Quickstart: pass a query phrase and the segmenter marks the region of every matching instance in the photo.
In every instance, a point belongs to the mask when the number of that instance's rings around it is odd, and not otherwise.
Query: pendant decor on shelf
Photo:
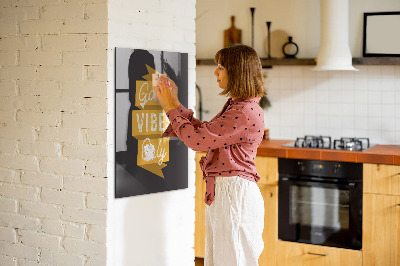
[[[252,28],[251,31],[252,29],[251,33],[252,31],[251,37],[252,41],[251,46],[254,50],[254,15],[255,9],[253,6],[251,9],[250,7],[251,17],[251,22]]]
[[[168,126],[169,122],[153,90],[153,84],[162,75],[168,75],[178,86],[178,98],[183,105],[187,107],[188,99],[188,54],[184,53],[123,48],[115,48],[116,67],[115,72],[115,191],[115,197],[118,198],[188,188],[188,148],[177,138],[163,138],[162,134]]]
[[[299,49],[297,44],[293,42],[293,40],[292,36],[289,36],[288,38],[288,42],[285,43],[282,47],[282,51],[285,56],[285,58],[296,58],[296,56],[298,53]]]
[[[267,21],[266,23],[267,29],[267,35],[268,33],[267,38],[268,45],[267,54],[267,58],[269,59],[273,58],[271,56],[271,32],[270,34],[271,21]]]

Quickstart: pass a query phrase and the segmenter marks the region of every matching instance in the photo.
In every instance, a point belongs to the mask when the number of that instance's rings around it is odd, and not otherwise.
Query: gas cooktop
[[[317,136],[307,135],[303,137],[298,137],[295,142],[289,143],[282,146],[288,147],[305,148],[330,149],[338,150],[355,151],[362,151],[366,150],[370,148],[375,145],[370,145],[369,138],[343,137],[339,139],[332,141],[330,136]]]

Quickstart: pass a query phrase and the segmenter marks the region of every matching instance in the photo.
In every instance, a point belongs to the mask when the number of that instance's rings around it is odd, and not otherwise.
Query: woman
[[[164,133],[163,137],[177,136],[190,148],[196,151],[208,151],[206,156],[201,158],[200,165],[206,185],[205,203],[207,204],[205,213],[206,225],[206,238],[205,265],[220,265],[235,266],[258,265],[258,259],[263,249],[264,244],[262,238],[264,223],[264,204],[262,196],[256,182],[260,179],[254,161],[258,147],[263,139],[264,127],[264,118],[263,111],[258,104],[260,98],[266,94],[263,84],[262,68],[259,58],[253,49],[244,45],[235,45],[218,51],[215,56],[215,61],[218,65],[214,73],[222,91],[219,95],[225,95],[230,97],[221,111],[210,122],[203,122],[193,117],[193,111],[187,109],[180,104],[177,98],[177,87],[171,80],[165,77],[154,88],[160,103],[171,123]]]

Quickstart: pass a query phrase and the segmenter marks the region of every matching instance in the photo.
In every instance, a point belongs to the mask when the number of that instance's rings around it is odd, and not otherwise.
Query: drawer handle
[[[328,254],[322,254],[318,253],[308,252],[308,254],[313,255],[324,256],[328,256]]]

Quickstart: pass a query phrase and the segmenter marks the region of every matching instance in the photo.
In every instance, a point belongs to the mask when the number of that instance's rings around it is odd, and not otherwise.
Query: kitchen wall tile
[[[303,75],[304,79],[309,78],[313,78],[315,79],[317,75],[316,72],[318,71],[314,71],[314,66],[305,66],[301,69],[303,69]]]
[[[281,67],[279,67],[279,77],[283,77],[290,78],[291,76],[291,68]]]
[[[316,92],[316,99],[317,103],[328,103],[329,101],[329,90],[327,89],[317,89]]]
[[[366,130],[358,128],[357,129],[356,127],[354,136],[362,138],[360,137],[368,137],[367,132]]]
[[[368,117],[368,131],[376,130],[377,131],[381,131],[382,121],[380,117]]]
[[[396,143],[396,133],[397,132],[393,131],[382,130],[382,139],[386,139],[385,140],[387,144],[392,144]]]
[[[342,104],[338,106],[340,111],[340,114],[344,117],[346,117],[350,116],[354,117],[355,113],[355,108],[354,104],[346,103],[342,103]]]
[[[400,65],[396,65],[394,68],[394,77],[398,79],[400,79]]]
[[[383,117],[382,120],[382,132],[389,131],[395,131],[395,121],[394,117],[389,118],[387,117]]]
[[[391,77],[387,77],[389,78],[382,79],[381,84],[382,82],[382,92],[389,91],[393,91],[395,88],[395,79]]]
[[[396,88],[395,95],[395,104],[396,106],[400,105],[400,85],[399,88]]]
[[[381,89],[381,80],[377,78],[368,77],[370,78],[368,78],[367,87],[368,91],[375,91],[379,92]]]
[[[382,119],[388,117],[394,118],[395,114],[395,106],[390,104],[386,104],[381,106],[382,108]]]
[[[363,132],[366,132],[368,128],[368,118],[366,117],[357,117],[356,115],[355,120],[355,126],[356,132],[360,132],[363,133],[361,134],[365,136],[367,135]],[[359,136],[359,134],[356,134],[356,136]]]
[[[342,129],[342,131],[341,136],[344,137],[351,137],[358,136],[355,134],[355,130],[354,128],[352,129]]]
[[[381,66],[379,65],[369,65],[365,66],[367,67],[367,72],[369,77],[380,77],[381,75]]]
[[[312,87],[306,87],[304,91],[304,101],[307,103],[315,103],[316,99],[316,90]]]
[[[329,108],[329,115],[334,116],[342,115],[341,114],[340,103],[332,103],[332,102],[328,104]]]
[[[395,70],[395,66],[393,65],[384,65],[380,67],[381,69],[381,74],[382,78],[388,78],[393,79],[394,78]]]
[[[303,78],[301,77],[292,77],[291,80],[291,88],[295,90],[303,90],[304,86]]]
[[[316,118],[316,122],[317,128],[329,128],[329,118],[328,116],[318,115]]]
[[[322,78],[324,79],[328,78],[329,74],[329,72],[327,71],[316,71],[315,74],[316,72],[316,77],[318,78]]]
[[[355,94],[355,104],[368,104],[368,95],[366,90],[363,91],[359,90],[357,91],[356,89]]]
[[[355,125],[355,118],[350,116],[348,117],[343,117],[342,115],[341,120],[341,128],[344,129],[354,129]]]
[[[316,81],[316,87],[318,90],[322,90],[326,89],[325,90],[329,89],[329,83],[327,77],[321,77],[317,76]],[[318,73],[319,75],[319,72]]]
[[[368,130],[367,135],[370,140],[371,143],[376,143],[381,144],[382,142],[382,134],[381,130]]]
[[[394,104],[395,100],[395,92],[394,90],[392,91],[382,91],[382,95],[380,96],[382,96],[381,101],[382,105],[387,104]]]
[[[368,111],[367,113],[369,118],[380,118],[382,114],[381,105],[377,104],[369,104],[368,107]]]
[[[354,104],[355,98],[355,94],[354,87],[350,89],[343,89],[341,95],[341,102],[344,103]]]
[[[340,87],[332,88],[330,86],[329,91],[329,102],[332,103],[341,103],[342,93],[340,89]]]
[[[395,104],[395,116],[396,118],[400,118],[400,104]]]
[[[341,129],[341,117],[339,116],[330,116],[329,121],[329,127],[332,129]]]
[[[368,91],[367,94],[368,100],[368,104],[376,105],[377,104],[381,104],[381,91]]]
[[[303,78],[303,71],[306,71],[305,68],[290,68],[291,70],[291,77],[294,78]]]
[[[355,116],[359,116],[366,117],[368,116],[368,105],[366,104],[358,104],[354,106],[355,108]]]
[[[304,106],[304,115],[308,117],[313,118],[315,119],[316,109],[316,105],[315,101],[313,102],[306,102]],[[310,120],[312,120],[311,118]]]
[[[328,105],[325,103],[320,103],[318,101],[316,105],[317,115],[328,115],[330,114],[329,109],[329,105]]]
[[[395,143],[392,144],[399,144],[400,142],[400,130],[398,130],[395,132],[395,136],[396,138]]]
[[[323,71],[313,71],[311,66],[277,66],[264,71],[268,77],[265,82],[267,84],[268,94],[272,107],[265,111],[266,126],[271,130],[271,138],[293,139],[303,134],[329,135],[333,137],[349,136],[368,137],[370,133],[375,140],[380,140],[382,144],[395,142],[400,145],[400,122],[400,66],[369,66],[362,65],[356,66],[360,71],[356,72],[346,71],[333,72]],[[197,82],[202,87],[203,97],[203,109],[210,111],[211,118],[221,109],[227,98],[216,94],[220,91],[215,80],[212,67],[198,67]],[[204,113],[202,117],[208,117]]]
[[[395,122],[395,126],[396,126],[395,130],[400,132],[400,118],[398,117],[396,117]]]

